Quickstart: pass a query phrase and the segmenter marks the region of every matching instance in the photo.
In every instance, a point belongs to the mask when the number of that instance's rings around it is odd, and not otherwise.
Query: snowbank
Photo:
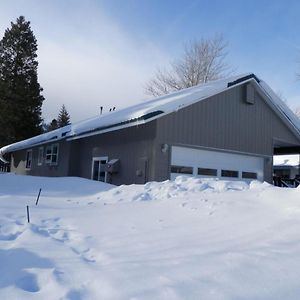
[[[300,261],[300,189],[285,189],[254,181],[250,183],[178,177],[175,182],[169,181],[161,183],[152,182],[145,185],[113,186],[77,178],[43,178],[0,174],[0,270],[0,299],[121,299],[254,299],[299,299],[300,291],[299,282],[300,270],[298,266]],[[30,206],[31,224],[26,223],[26,205]],[[39,187],[43,188],[39,204],[34,206]]]

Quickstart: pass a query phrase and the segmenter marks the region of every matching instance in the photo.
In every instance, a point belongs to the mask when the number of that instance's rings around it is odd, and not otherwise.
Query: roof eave
[[[253,80],[254,83],[256,87],[256,90],[263,99],[264,99],[277,115],[293,133],[295,136],[299,141],[300,143],[300,132],[298,129],[287,117],[279,108],[277,105],[275,105],[270,96],[256,80]]]

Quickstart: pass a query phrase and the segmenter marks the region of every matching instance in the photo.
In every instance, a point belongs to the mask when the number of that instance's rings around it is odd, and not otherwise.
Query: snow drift
[[[173,181],[116,187],[97,182],[76,178],[45,178],[0,174],[0,271],[0,299],[7,299],[150,299],[299,299],[300,225],[300,189],[287,189],[277,188],[265,183],[254,182],[250,183],[180,177]],[[26,205],[30,206],[31,224],[26,223]],[[41,186],[42,192],[39,204],[35,205],[36,195]]]

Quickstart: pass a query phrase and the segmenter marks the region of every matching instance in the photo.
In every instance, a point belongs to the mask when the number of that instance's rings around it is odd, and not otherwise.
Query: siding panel
[[[12,153],[11,158],[11,171],[21,175],[44,176],[52,177],[63,176],[67,176],[68,174],[69,167],[70,147],[70,143],[64,141],[54,142],[50,143],[30,148],[32,151],[32,166],[30,170],[25,169],[26,161],[26,157],[27,149],[18,151]],[[52,144],[58,144],[59,146],[58,165],[50,165],[45,163],[45,159],[46,147]],[[40,147],[44,147],[44,157],[42,165],[38,166],[38,150]]]
[[[156,131],[156,120],[143,125],[137,126],[103,134],[89,137],[77,140],[71,141],[72,155],[75,165],[70,170],[70,175],[83,177],[89,179],[91,178],[92,162],[92,157],[108,156],[108,160],[116,158],[120,160],[120,172],[112,175],[109,179],[111,183],[118,185],[120,184],[143,183],[145,182],[144,177],[148,180],[153,180],[153,142]],[[148,162],[146,173],[141,176],[136,176],[136,171],[143,168],[145,161]]]

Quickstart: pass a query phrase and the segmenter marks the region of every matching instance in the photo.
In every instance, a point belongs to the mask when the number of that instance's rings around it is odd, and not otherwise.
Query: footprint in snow
[[[96,258],[95,251],[87,246],[87,241],[91,237],[84,237],[77,232],[72,228],[63,225],[59,222],[61,218],[55,218],[51,219],[46,219],[41,221],[42,225],[40,226],[33,224],[29,224],[32,231],[45,237],[48,237],[56,241],[63,243],[67,246],[75,253],[81,257],[84,261],[89,262],[96,262]]]
[[[11,241],[15,240],[23,233],[25,229],[23,220],[25,216],[15,216],[11,214],[9,214],[0,219],[0,241]]]
[[[55,274],[56,268],[54,264],[50,259],[38,256],[39,255],[24,248],[11,248],[7,249],[0,249],[1,272],[6,275],[0,277],[0,288],[9,288],[13,286],[26,292],[30,298],[30,293],[35,293],[40,291],[44,285],[49,284],[49,282],[54,289],[57,289],[59,280]]]
[[[17,280],[15,283],[17,287],[27,292],[38,292],[40,289],[39,285],[37,281],[37,276],[34,274],[27,272],[25,272],[23,271],[24,274],[18,279]]]

